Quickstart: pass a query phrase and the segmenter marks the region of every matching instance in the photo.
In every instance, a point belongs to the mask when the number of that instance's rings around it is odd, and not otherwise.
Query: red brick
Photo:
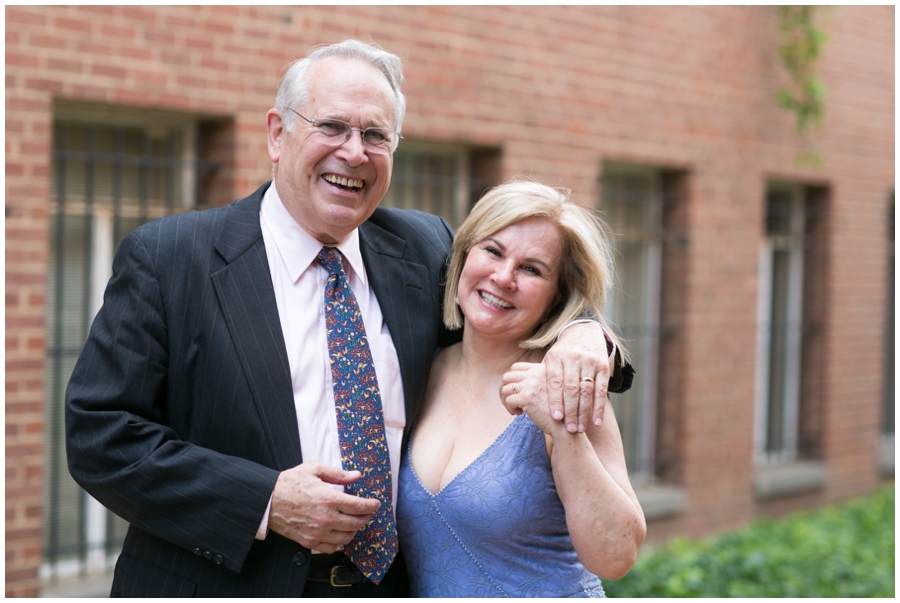
[[[136,61],[148,61],[152,59],[154,55],[152,51],[141,48],[123,47],[118,50],[121,57]]]
[[[124,79],[127,75],[128,71],[121,67],[114,67],[106,65],[94,65],[91,69],[92,75],[95,75],[120,79]]]
[[[116,23],[100,23],[100,29],[99,34],[105,37],[120,37],[132,40],[136,35],[137,28],[131,25],[123,26]]]
[[[122,7],[122,15],[123,19],[135,24],[151,24],[157,21],[157,12],[151,8],[147,7],[127,6]]]
[[[9,69],[23,67],[30,69],[35,69],[40,65],[40,61],[39,57],[11,52],[7,49],[6,56],[6,68]]]
[[[65,60],[53,58],[47,61],[47,68],[54,71],[60,71],[70,73],[79,73],[83,72],[83,65],[79,61],[73,60]]]
[[[85,19],[74,19],[62,17],[54,18],[54,25],[58,28],[80,33],[91,33],[91,24],[89,20]]]
[[[7,25],[7,29],[16,29],[21,26],[43,26],[46,22],[46,18],[42,15],[32,9],[20,7],[7,7],[5,16],[5,20]]]
[[[68,47],[69,40],[55,35],[30,35],[30,43],[35,46],[40,47],[43,49],[62,49]]]

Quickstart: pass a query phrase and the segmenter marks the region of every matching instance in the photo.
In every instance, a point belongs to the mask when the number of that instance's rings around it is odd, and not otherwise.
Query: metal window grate
[[[188,127],[154,128],[59,122],[54,127],[46,314],[47,341],[45,371],[45,463],[43,551],[45,577],[65,576],[106,570],[120,549],[127,527],[126,522],[99,506],[71,479],[66,466],[64,431],[64,398],[66,385],[100,303],[111,269],[113,251],[125,235],[143,222],[195,206],[197,171],[207,166],[196,160],[197,150],[191,143],[195,138]]]
[[[887,310],[884,346],[885,354],[885,368],[882,433],[886,438],[892,440],[895,432],[895,289],[895,206],[894,195],[892,192],[891,196],[887,223],[888,227],[888,269],[886,305]]]
[[[661,173],[656,169],[633,166],[621,170],[609,169],[604,173],[602,182],[603,208],[608,223],[616,238],[616,280],[608,312],[614,326],[625,342],[632,357],[632,364],[639,368],[631,389],[623,394],[611,396],[622,436],[628,470],[634,483],[653,481],[656,458],[656,430],[658,375],[657,371],[660,340],[660,322],[662,246],[665,236],[663,217],[664,189]]]
[[[803,187],[796,185],[772,185],[767,192],[765,211],[766,241],[761,257],[760,285],[758,372],[758,392],[755,445],[758,460],[762,463],[781,463],[796,460],[800,451],[800,415],[801,357],[804,326],[803,304],[804,252],[808,243],[805,232],[807,218]]]
[[[458,227],[468,214],[470,207],[470,179],[467,153],[461,150],[436,150],[429,148],[418,149],[413,144],[411,148],[399,148],[394,156],[394,164],[391,185],[381,204],[382,207],[392,207],[421,210],[443,217],[454,227]]]

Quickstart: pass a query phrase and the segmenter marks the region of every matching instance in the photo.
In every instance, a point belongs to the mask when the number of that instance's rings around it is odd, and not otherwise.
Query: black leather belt
[[[323,559],[326,563],[317,562],[316,555],[314,555],[306,579],[313,582],[329,584],[334,588],[349,587],[355,584],[361,583],[364,579],[362,572],[344,557],[344,563],[329,563]],[[322,557],[331,557],[323,555]]]

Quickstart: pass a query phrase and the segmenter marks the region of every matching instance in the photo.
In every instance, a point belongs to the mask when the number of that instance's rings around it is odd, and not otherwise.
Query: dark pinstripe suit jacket
[[[78,484],[131,524],[116,571],[112,592],[129,596],[299,596],[304,587],[309,550],[271,532],[264,542],[253,539],[279,472],[302,462],[293,397],[288,362],[259,222],[259,206],[267,184],[250,196],[220,209],[178,215],[148,223],[127,236],[118,251],[104,301],[70,381],[66,397],[66,432],[69,469]],[[380,209],[360,229],[361,252],[396,347],[402,372],[408,425],[416,418],[437,344],[446,345],[454,338],[441,328],[439,285],[442,265],[453,236],[445,221],[421,212]]]

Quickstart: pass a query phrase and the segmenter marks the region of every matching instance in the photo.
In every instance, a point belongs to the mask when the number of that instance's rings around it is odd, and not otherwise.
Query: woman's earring
[[[459,301],[458,296],[459,295],[455,296],[454,300],[456,305],[459,305]]]

